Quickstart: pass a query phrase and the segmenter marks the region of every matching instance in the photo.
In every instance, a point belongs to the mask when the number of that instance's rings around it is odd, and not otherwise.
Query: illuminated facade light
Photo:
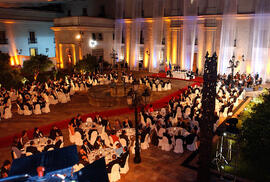
[[[97,46],[97,41],[94,40],[90,40],[89,43],[89,47],[93,48]]]
[[[77,34],[76,37],[77,40],[81,39],[81,34]]]

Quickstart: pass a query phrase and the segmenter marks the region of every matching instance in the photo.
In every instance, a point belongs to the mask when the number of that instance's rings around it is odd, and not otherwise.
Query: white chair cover
[[[19,105],[17,104],[16,103],[17,107],[17,112],[19,115],[23,115],[24,113],[23,109],[22,111]]]
[[[119,180],[120,178],[120,165],[118,164],[114,164],[111,170],[111,173],[108,175],[109,177],[110,182],[115,182]]]
[[[120,173],[122,174],[126,174],[129,170],[129,163],[128,165],[129,158],[129,154],[126,159],[125,164],[123,168],[120,168]]]
[[[127,143],[125,139],[121,138],[120,137],[120,142],[123,147],[126,147],[127,145]]]
[[[46,103],[44,108],[42,108],[42,112],[45,113],[49,113],[50,111],[49,105],[50,105],[48,102]]]
[[[156,86],[153,82],[152,87],[152,91],[157,91]]]
[[[32,113],[32,111],[30,111],[27,105],[24,105],[24,115],[31,115]]]
[[[5,109],[5,112],[3,118],[6,119],[12,118],[11,105],[9,105],[9,107]]]
[[[40,104],[36,104],[35,107],[34,112],[33,110],[34,114],[38,115],[41,114]]]
[[[158,84],[158,90],[159,92],[162,91],[162,87],[161,84]]]
[[[183,153],[184,149],[183,151],[183,143],[182,139],[177,139],[176,142],[174,149],[174,152],[177,153]]]
[[[75,145],[82,146],[83,144],[83,140],[81,139],[81,135],[77,130],[74,135],[74,141]]]
[[[149,140],[149,135],[148,133],[145,137],[145,139],[143,143],[141,143],[141,149],[143,149],[144,150],[149,148],[149,142],[148,144]]]
[[[187,145],[187,149],[190,151],[196,151],[198,149],[197,144],[197,135],[194,139],[193,143],[189,145]]]
[[[69,135],[69,139],[71,143],[74,143],[75,141],[75,135],[72,135],[72,134],[69,128],[68,127]]]
[[[94,144],[96,140],[98,135],[97,131],[93,131],[91,134],[91,138],[90,143],[91,145],[95,145]]]
[[[162,140],[161,141],[161,149],[166,151],[170,151],[172,147],[169,143],[167,137],[163,136]]]

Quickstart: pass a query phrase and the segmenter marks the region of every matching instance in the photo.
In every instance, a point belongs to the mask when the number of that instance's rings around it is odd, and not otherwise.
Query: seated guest
[[[86,152],[82,149],[81,148],[78,155],[79,157],[79,163],[83,164],[85,166],[89,164],[89,162]]]
[[[113,154],[112,157],[113,160],[110,162],[108,162],[110,163],[106,165],[106,167],[107,173],[111,173],[111,168],[112,170],[113,165],[118,163],[118,165],[120,161],[119,160],[115,154]]]
[[[5,178],[8,177],[11,165],[11,162],[9,160],[5,160],[2,167],[1,168],[1,178]]]
[[[55,140],[55,148],[60,148],[62,143],[64,142],[62,141],[60,136],[57,136]]]
[[[100,124],[102,120],[102,118],[98,115],[96,115],[93,121],[94,122],[98,124]]]
[[[126,136],[126,131],[124,130],[122,130],[122,132],[120,136],[118,137],[125,139],[127,144],[128,147],[129,145],[129,140],[127,134]]]
[[[47,150],[51,148],[55,149],[55,146],[52,144],[52,140],[49,139],[47,142],[47,146],[45,146],[43,152],[49,151]]]
[[[12,147],[17,147],[15,148],[22,149],[23,148],[23,144],[21,143],[20,138],[19,139],[16,135],[13,140]]]
[[[133,128],[132,122],[127,118],[123,121],[122,125],[123,127],[124,128]]]
[[[55,140],[57,136],[63,136],[61,131],[58,127],[54,125],[51,130],[50,133],[49,138],[52,138],[50,139]]]
[[[110,136],[112,138],[112,142],[115,143],[117,141],[119,141],[119,137],[117,136],[115,131],[113,131]]]
[[[82,123],[81,115],[79,113],[76,118],[76,123],[75,121],[76,127],[80,127],[80,126]]]
[[[123,148],[120,143],[117,143],[116,146],[115,153],[116,153],[118,157],[123,153]]]
[[[105,147],[104,141],[102,140],[100,136],[98,136],[94,144],[94,148],[97,149]]]
[[[31,152],[29,153],[36,154],[40,152],[36,149],[38,148],[34,146],[34,141],[30,141],[30,147],[29,145],[26,149],[26,152]]]
[[[106,128],[108,124],[108,119],[107,118],[105,119],[106,118],[102,119],[101,124],[103,126]]]
[[[43,133],[38,129],[40,128],[35,128],[34,131],[33,136],[34,140],[36,138],[40,138],[44,137]]]
[[[149,108],[148,109],[149,114],[150,113],[154,111],[153,105],[151,103]]]
[[[29,141],[28,136],[26,130],[23,130],[22,135],[21,139],[20,137],[20,142],[22,145],[23,146]]]
[[[85,141],[84,139],[83,144],[81,148],[83,150],[86,155],[91,153],[92,150],[94,150],[93,146],[91,146],[91,145],[86,139]]]

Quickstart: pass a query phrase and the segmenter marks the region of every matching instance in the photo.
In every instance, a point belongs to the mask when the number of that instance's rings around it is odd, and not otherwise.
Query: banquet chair
[[[35,107],[34,111],[32,112],[36,115],[42,114],[41,113],[40,104],[36,104]]]
[[[98,135],[97,131],[93,131],[91,134],[91,138],[90,143],[91,145],[95,145],[94,144],[96,140]]]
[[[170,90],[172,89],[171,83],[169,83],[167,84],[168,90]]]
[[[47,150],[48,151],[53,151],[55,149],[52,147]]]
[[[129,170],[129,163],[128,165],[129,158],[129,154],[126,158],[124,167],[122,168],[120,168],[120,173],[122,174],[126,174]]]
[[[31,109],[30,111],[27,105],[24,105],[24,115],[31,115],[32,113]]]
[[[26,152],[26,156],[29,156],[34,155],[30,152]]]
[[[22,151],[21,153],[21,149],[20,151],[16,146],[13,146],[11,149],[11,155],[13,160],[21,157]]]
[[[141,149],[143,149],[144,150],[149,148],[149,135],[148,133],[145,137],[144,141],[145,142],[141,143]]]
[[[164,91],[167,91],[168,90],[168,86],[166,82],[163,88]]]
[[[6,119],[12,118],[11,105],[8,105],[10,106],[6,108],[4,112],[3,118]]]
[[[77,172],[81,170],[83,167],[84,169],[84,165],[80,163],[79,164],[75,164],[73,167],[73,172]]]
[[[70,128],[68,128],[69,134],[69,139],[71,143],[74,143],[75,141],[75,137],[71,132]]]
[[[161,84],[158,84],[158,90],[156,91],[160,91],[158,92],[162,91],[162,87]]]
[[[190,151],[196,151],[198,149],[197,144],[197,136],[195,136],[193,142],[191,144],[187,144],[187,149]]]
[[[124,138],[120,138],[120,142],[123,147],[126,147],[127,145],[127,143],[125,139]]]
[[[75,145],[82,146],[83,144],[83,139],[82,141],[80,132],[76,131],[74,135],[74,141]]]
[[[49,97],[49,103],[54,105],[58,103],[58,100],[57,99],[53,99],[55,98],[51,95]]]
[[[17,112],[19,115],[23,115],[24,113],[24,112],[20,107],[17,103],[17,109],[18,107]]]
[[[183,140],[179,138],[176,140],[175,148],[174,146],[174,152],[178,154],[179,153],[183,153],[184,149],[183,151]]]
[[[110,182],[114,182],[118,181],[121,177],[120,176],[120,165],[118,164],[114,164],[111,170],[111,172],[109,175],[108,173],[109,179]]]
[[[79,90],[79,86],[76,82],[75,84],[75,92],[78,92]]]
[[[169,145],[168,138],[164,136],[163,137],[161,141],[161,149],[166,151],[170,151],[172,147],[170,143]]]
[[[47,101],[44,108],[42,108],[42,112],[45,113],[49,113],[50,111],[49,105],[50,105]]]
[[[68,103],[69,102],[71,101],[70,96],[70,94],[68,93],[66,94],[65,95]]]
[[[152,86],[152,91],[157,91],[156,86],[157,85],[153,83]]]

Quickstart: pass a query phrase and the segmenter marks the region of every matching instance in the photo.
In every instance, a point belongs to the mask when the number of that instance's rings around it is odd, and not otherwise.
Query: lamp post
[[[140,95],[138,92],[139,86],[139,84],[135,79],[132,86],[132,88],[129,92],[127,96],[127,101],[128,105],[132,108],[134,108],[135,112],[134,111],[135,117],[135,138],[136,136],[135,143],[135,152],[134,163],[136,163],[137,164],[141,162],[140,151],[139,135],[139,131],[138,114],[138,106],[142,105],[141,104],[142,99],[144,99],[145,103],[145,105],[148,100],[149,102],[150,94],[144,94]]]
[[[110,54],[112,59],[113,59],[113,65],[115,65],[116,61],[118,58],[118,53],[113,49],[112,48],[112,53]]]
[[[240,61],[235,59],[235,55],[233,55],[231,59],[229,61],[229,67],[227,67],[231,69],[231,71],[232,77],[230,81],[233,87],[234,83],[233,79],[234,75],[234,69],[238,67],[240,62]],[[242,55],[242,61],[244,61],[244,55]]]

